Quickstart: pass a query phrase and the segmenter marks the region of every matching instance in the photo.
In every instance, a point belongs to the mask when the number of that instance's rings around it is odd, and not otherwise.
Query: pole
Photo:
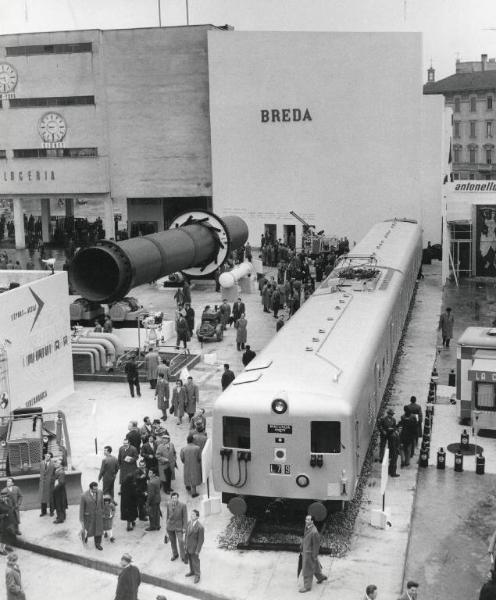
[[[186,23],[189,27],[189,1],[187,0],[185,0],[186,4]]]
[[[158,6],[158,13],[159,23],[159,27],[162,27],[161,10],[161,0],[157,0]]]
[[[382,496],[382,510],[384,513],[385,509],[385,491]]]
[[[207,497],[210,498],[209,483],[209,478],[207,478]]]

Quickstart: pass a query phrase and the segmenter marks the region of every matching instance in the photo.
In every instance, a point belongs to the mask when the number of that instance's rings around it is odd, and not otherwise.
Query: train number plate
[[[292,434],[292,425],[282,424],[269,424],[267,425],[268,431],[268,433],[279,434]]]
[[[271,474],[288,475],[292,474],[291,473],[291,465],[273,463],[269,465],[269,470]]]

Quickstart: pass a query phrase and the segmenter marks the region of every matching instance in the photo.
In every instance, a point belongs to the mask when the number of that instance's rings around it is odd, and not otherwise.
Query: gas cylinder
[[[454,470],[457,472],[463,472],[463,454],[459,451],[455,453],[454,462]]]
[[[468,435],[466,428],[461,435],[460,440],[460,450],[468,450],[469,448],[469,433]]]
[[[446,453],[444,450],[444,448],[440,447],[437,453],[437,469],[441,469],[443,470],[445,469],[446,459]]]
[[[485,471],[485,458],[482,453],[482,450],[477,454],[476,459],[476,474],[482,475]]]
[[[428,463],[429,455],[428,450],[425,445],[426,444],[422,444],[422,445],[419,456],[419,466],[424,468],[428,467]]]

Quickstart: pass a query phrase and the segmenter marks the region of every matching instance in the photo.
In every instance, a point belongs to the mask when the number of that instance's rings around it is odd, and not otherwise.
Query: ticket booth
[[[458,416],[461,422],[471,422],[475,410],[478,415],[478,429],[496,429],[496,328],[478,327],[468,327],[459,339],[457,347],[457,380],[456,393],[458,412]]]

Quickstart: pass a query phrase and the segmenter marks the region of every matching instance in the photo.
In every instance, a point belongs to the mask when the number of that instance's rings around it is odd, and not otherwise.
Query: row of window
[[[453,163],[467,162],[471,164],[476,164],[481,161],[478,160],[479,156],[479,148],[475,145],[469,145],[466,149],[466,156],[468,160],[466,161],[463,160],[464,153],[462,145],[453,145]],[[494,147],[488,147],[480,149],[483,153],[482,157],[484,162],[489,165],[493,163],[493,157]]]
[[[454,138],[460,138],[462,133],[462,127],[463,123],[460,121],[453,121],[453,134]],[[477,137],[478,121],[468,121],[469,129],[469,135],[472,139]],[[493,121],[487,121],[484,123],[485,127],[485,135],[488,139],[493,137],[494,128]]]
[[[469,100],[470,106],[470,112],[477,112],[477,96],[471,96]],[[457,113],[461,112],[461,97],[454,97],[454,112]],[[493,95],[488,95],[485,100],[486,110],[493,110]]]
[[[92,52],[92,42],[84,42],[82,43],[58,44],[36,45],[17,46],[11,47],[6,47],[6,56],[24,56],[50,54],[62,54],[81,53]]]
[[[28,98],[14,98],[9,100],[10,108],[42,107],[59,106],[95,105],[95,100],[94,96],[67,96],[65,97],[50,97]]]
[[[78,158],[97,157],[98,153],[97,148],[92,147],[88,148],[46,148],[24,149],[13,149],[13,158]],[[0,159],[7,159],[6,150],[0,150]]]

